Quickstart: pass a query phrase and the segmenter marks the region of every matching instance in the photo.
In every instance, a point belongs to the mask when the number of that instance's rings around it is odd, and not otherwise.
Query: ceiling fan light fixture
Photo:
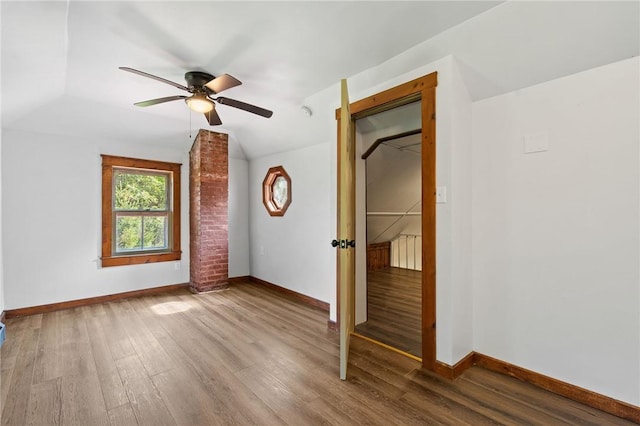
[[[214,103],[204,95],[196,94],[184,100],[190,109],[197,112],[202,113],[207,113],[214,109]]]

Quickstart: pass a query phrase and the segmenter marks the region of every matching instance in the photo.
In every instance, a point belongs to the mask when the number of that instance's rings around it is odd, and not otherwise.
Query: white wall
[[[323,301],[335,300],[335,267],[330,265],[330,259],[335,256],[335,250],[330,244],[334,230],[330,226],[328,217],[336,212],[330,209],[330,156],[328,144],[320,144],[296,150],[252,160],[249,165],[250,247],[251,275],[264,280]],[[262,203],[262,183],[269,168],[282,165],[291,178],[291,204],[283,217],[271,217]]]
[[[3,195],[2,194],[2,144],[2,111],[2,98],[0,95],[0,315],[5,310],[4,293],[4,265],[3,244],[1,236],[3,235],[2,230]],[[0,94],[2,91],[2,55],[0,55]],[[2,15],[2,7],[0,7],[0,22]],[[2,36],[0,31],[0,46],[1,44]]]
[[[188,171],[188,147],[164,147],[152,144],[142,145],[102,140],[96,135],[83,135],[73,138],[27,132],[3,130],[2,153],[3,226],[5,297],[6,309],[20,308],[179,283],[189,282]],[[101,153],[107,154],[176,162],[182,163],[182,261],[102,268],[99,259],[101,252]]]
[[[452,366],[473,350],[473,328],[472,271],[472,186],[472,105],[471,98],[460,72],[459,62],[452,60],[452,109],[450,166],[451,170],[450,183],[447,188],[447,202],[451,209],[451,250],[448,254],[451,259],[451,275],[449,299],[452,305],[452,322],[451,355],[448,361]],[[447,283],[438,281],[437,291],[446,291]],[[441,145],[437,142],[438,150]]]
[[[6,309],[26,307],[173,284],[189,282],[189,161],[188,154],[192,141],[176,141],[175,145],[147,144],[108,141],[90,137],[72,138],[28,132],[4,130],[2,152],[2,185],[4,200],[0,225],[4,225],[3,242],[5,247],[12,247],[4,252]],[[151,264],[101,268],[99,260],[101,253],[101,153],[182,163],[181,238],[182,258],[180,262],[167,262]],[[249,252],[248,162],[243,159],[229,158],[229,277],[250,275]]]
[[[0,237],[0,314],[5,310],[4,292],[4,262],[3,243],[3,239]],[[0,236],[2,236],[3,234],[2,230],[3,216],[3,202],[2,179],[3,172],[2,167],[2,153],[3,149],[2,138],[2,133],[0,130]],[[0,119],[0,126],[1,124],[1,117]],[[1,105],[0,108],[1,111]]]
[[[474,349],[479,352],[632,404],[640,405],[640,303],[639,192],[640,88],[639,62],[638,57],[475,103],[473,107],[473,295]],[[523,136],[542,132],[548,136],[549,148],[546,152],[523,154]]]
[[[4,265],[3,244],[1,236],[3,235],[2,230],[3,195],[2,194],[2,144],[2,99],[0,96],[0,315],[5,310],[4,293]],[[0,93],[2,93],[2,78],[1,73],[2,67],[2,55],[0,55]],[[0,22],[2,15],[2,7],[0,7]],[[0,46],[2,37],[0,31]]]
[[[249,224],[249,196],[248,191],[249,175],[248,162],[243,159],[229,158],[228,226],[229,244],[229,277],[250,276]]]

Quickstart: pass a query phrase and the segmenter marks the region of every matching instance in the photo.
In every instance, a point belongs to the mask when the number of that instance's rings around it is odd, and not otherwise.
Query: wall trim
[[[468,369],[474,365],[491,371],[510,376],[538,387],[599,410],[640,424],[640,408],[631,404],[580,387],[509,363],[483,354],[472,351],[453,366],[436,360],[435,372],[443,377],[453,380],[457,378]]]
[[[247,276],[233,277],[229,277],[228,280],[228,284],[231,285],[249,282],[251,278],[249,275],[245,275]]]
[[[640,423],[640,407],[635,406],[589,390],[562,381],[506,362],[489,356],[474,352],[474,363],[478,366],[496,372],[507,375],[532,384],[541,388],[589,406],[619,417],[638,423]]]
[[[7,312],[3,311],[2,312],[0,315],[0,322],[4,323],[6,318],[6,313]]]
[[[233,281],[235,284],[248,281],[254,283],[262,285],[276,291],[302,303],[315,307],[328,312],[330,308],[329,303],[317,299],[280,286],[258,278],[253,276],[242,277],[231,279],[229,281],[230,285]]]
[[[328,321],[327,319],[327,328],[335,332],[338,332],[338,325],[336,321],[333,321],[329,319]]]
[[[435,368],[435,372],[441,376],[447,378],[451,380],[457,379],[462,373],[474,365],[475,361],[475,352],[471,352],[468,354],[454,365],[452,366],[440,361],[436,361]]]
[[[88,298],[29,307],[5,310],[6,318],[14,318],[23,316],[27,316],[80,307],[125,299],[130,298],[174,291],[180,289],[188,289],[190,283],[182,283],[132,291]]]

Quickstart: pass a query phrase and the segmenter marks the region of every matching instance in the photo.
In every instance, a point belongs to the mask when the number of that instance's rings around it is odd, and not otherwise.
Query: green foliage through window
[[[168,179],[168,174],[136,173],[128,171],[114,171],[114,206],[116,210],[166,210],[167,205]]]
[[[116,227],[115,237],[116,253],[155,250],[160,250],[168,248],[168,200],[170,177],[168,173],[145,172],[125,170],[114,170],[114,204]]]

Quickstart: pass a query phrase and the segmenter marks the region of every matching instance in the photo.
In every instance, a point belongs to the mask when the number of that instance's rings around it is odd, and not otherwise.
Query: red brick
[[[190,289],[195,292],[209,291],[226,287],[228,282],[228,135],[204,130],[200,130],[190,151],[190,254],[191,258]]]

